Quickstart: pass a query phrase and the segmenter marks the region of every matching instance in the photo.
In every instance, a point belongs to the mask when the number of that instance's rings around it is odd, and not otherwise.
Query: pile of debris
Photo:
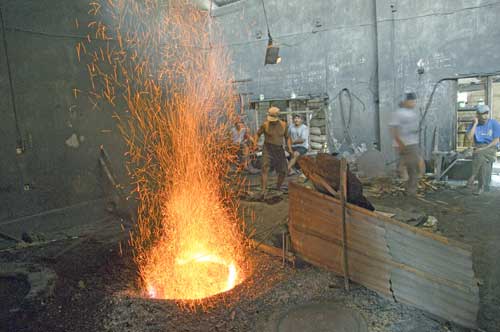
[[[438,221],[436,217],[417,211],[409,211],[398,208],[391,207],[377,204],[375,207],[377,213],[389,218],[402,222],[411,226],[418,227],[431,232],[438,232]]]
[[[380,197],[389,195],[392,196],[403,196],[405,192],[405,181],[401,179],[396,179],[389,177],[380,177],[362,181],[365,188],[364,189],[367,194],[372,197]],[[447,188],[446,182],[435,181],[432,177],[424,176],[419,181],[418,186],[417,195],[422,197],[431,192],[435,192]]]

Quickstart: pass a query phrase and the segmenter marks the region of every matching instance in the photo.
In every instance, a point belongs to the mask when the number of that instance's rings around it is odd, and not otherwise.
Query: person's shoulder
[[[491,121],[493,125],[498,126],[500,126],[500,122],[499,122],[495,119],[490,119],[490,121]]]

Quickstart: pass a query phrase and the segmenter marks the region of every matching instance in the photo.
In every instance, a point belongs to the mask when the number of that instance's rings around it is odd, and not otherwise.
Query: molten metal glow
[[[92,90],[87,94],[92,108],[99,107],[104,101],[115,109],[122,133],[128,146],[129,170],[135,186],[134,197],[139,202],[137,226],[130,239],[144,292],[149,297],[196,301],[230,290],[247,277],[249,264],[245,262],[244,232],[242,222],[237,215],[238,203],[236,199],[241,178],[230,171],[235,159],[235,149],[228,138],[229,129],[236,118],[235,110],[236,94],[230,82],[234,79],[228,70],[231,63],[225,48],[219,44],[216,29],[208,13],[199,11],[187,0],[146,0],[116,0],[112,1],[92,1],[90,13],[97,19],[87,25],[91,30],[86,41],[76,44],[77,57],[86,59]],[[99,39],[101,43],[91,43],[91,38]],[[83,91],[74,89],[75,97]]]
[[[174,269],[177,276],[174,279],[179,285],[176,291],[172,293],[172,287],[164,287],[151,284],[147,285],[148,295],[152,298],[171,298],[175,299],[179,298],[193,300],[202,299],[223,292],[233,289],[237,282],[237,269],[233,261],[229,263],[217,256],[198,253],[186,258],[177,258]]]

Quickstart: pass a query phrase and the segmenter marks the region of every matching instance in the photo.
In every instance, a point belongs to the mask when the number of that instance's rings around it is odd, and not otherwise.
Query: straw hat
[[[280,109],[276,107],[270,107],[267,114],[267,120],[270,122],[274,122],[279,121],[279,119]]]

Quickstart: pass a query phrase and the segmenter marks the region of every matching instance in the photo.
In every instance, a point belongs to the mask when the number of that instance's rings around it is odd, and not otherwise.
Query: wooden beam
[[[340,170],[340,191],[342,210],[342,246],[343,266],[344,282],[345,290],[349,292],[349,278],[347,245],[346,222],[346,214],[347,186],[347,182],[348,166],[347,161],[344,157],[341,161]]]

